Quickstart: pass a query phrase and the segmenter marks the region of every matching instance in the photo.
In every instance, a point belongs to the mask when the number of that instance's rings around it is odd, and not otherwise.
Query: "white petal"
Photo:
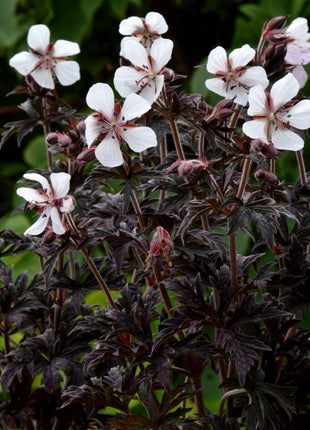
[[[64,234],[66,230],[61,220],[61,218],[57,208],[55,207],[54,206],[51,210],[50,216],[51,218],[52,226],[54,233],[60,235]]]
[[[89,90],[86,97],[86,101],[88,106],[96,111],[103,112],[108,119],[113,119],[114,105],[114,94],[112,88],[108,84],[102,83],[97,83],[92,85]]]
[[[65,57],[77,54],[80,52],[80,48],[78,44],[78,43],[73,42],[65,40],[59,40],[55,42],[54,47],[54,51],[53,56],[56,57]]]
[[[51,183],[54,193],[54,198],[58,199],[63,197],[69,192],[71,175],[67,173],[63,172],[60,172],[56,173],[51,173],[50,178]]]
[[[169,39],[167,39],[159,38],[154,41],[151,47],[151,49],[150,54],[153,60],[153,69],[156,73],[160,72],[163,67],[168,63],[171,58],[173,46],[173,42]]]
[[[139,94],[141,96],[151,104],[158,98],[160,94],[163,87],[164,79],[163,75],[157,75],[154,79],[149,81],[148,83]]]
[[[134,118],[138,118],[148,111],[150,110],[151,106],[149,102],[147,101],[142,97],[136,94],[132,93],[125,100],[121,110],[120,117],[122,118],[124,117],[126,122],[126,120],[130,120]]]
[[[109,167],[113,167],[120,166],[123,162],[123,156],[120,147],[119,142],[111,137],[107,137],[97,147],[95,151],[96,157],[103,166]]]
[[[47,179],[43,176],[37,173],[27,173],[22,176],[26,179],[39,182],[41,184],[43,191],[48,193],[48,195],[51,191],[50,185]]]
[[[25,199],[26,201],[35,203],[39,203],[46,202],[47,198],[46,195],[41,194],[39,191],[34,189],[25,187],[21,187],[16,190],[16,193],[21,197]]]
[[[125,37],[121,39],[120,46],[120,51],[119,55],[122,56],[124,56],[124,47],[126,43],[130,38],[131,40],[131,37],[129,36],[127,37]]]
[[[276,111],[282,106],[296,96],[299,90],[299,86],[298,82],[294,76],[290,73],[289,73],[279,80],[275,82],[271,89],[270,94],[274,104],[274,111]]]
[[[205,86],[211,91],[223,97],[225,97],[229,98],[228,95],[227,87],[226,82],[225,82],[220,78],[210,78],[212,79],[207,79],[205,82]]]
[[[145,73],[137,70],[132,67],[122,66],[117,69],[114,76],[114,85],[119,94],[123,97],[127,97],[129,94],[138,92],[140,89],[140,84],[145,75]]]
[[[310,100],[302,100],[295,105],[290,108],[282,113],[282,111],[278,116],[286,122],[289,122],[290,125],[296,128],[303,130],[310,128]]]
[[[157,146],[157,140],[155,132],[151,128],[142,126],[144,127],[128,127],[126,131],[123,131],[121,136],[127,143],[132,150],[139,153],[143,151],[148,148]]]
[[[37,235],[42,233],[45,229],[47,225],[49,219],[50,213],[50,208],[47,208],[42,214],[36,222],[30,227],[26,230],[24,234]]]
[[[92,116],[94,115],[91,115],[86,118],[85,122],[86,126],[85,132],[85,136],[88,147],[90,147],[98,138],[102,131],[102,123],[97,120],[97,119]]]
[[[234,50],[230,53],[229,58],[231,63],[231,67],[234,69],[238,67],[245,66],[254,58],[255,54],[255,50],[252,48],[247,44],[241,47]]]
[[[50,69],[46,69],[42,67],[35,70],[31,72],[31,75],[34,79],[41,87],[49,89],[54,89],[55,87],[54,79],[53,78]]]
[[[12,57],[9,62],[10,66],[14,67],[19,73],[25,76],[26,75],[30,73],[35,67],[39,60],[39,57],[29,52],[24,51],[22,52],[17,54]]]
[[[279,128],[273,132],[272,135],[272,141],[275,147],[276,148],[280,150],[288,150],[297,151],[303,148],[304,146],[304,140],[298,135],[290,130],[287,129],[283,130]]]
[[[27,42],[30,48],[37,52],[41,54],[44,54],[50,42],[50,31],[46,25],[42,24],[37,24],[39,25],[33,25],[29,30],[27,38]]]
[[[305,70],[302,66],[296,66],[292,71],[292,73],[297,80],[299,84],[300,88],[303,88],[307,82],[308,76]]]
[[[248,92],[244,87],[237,85],[234,89],[229,91],[228,93],[228,97],[231,98],[235,97],[234,100],[234,102],[243,106],[244,106],[247,104],[248,100]]]
[[[244,84],[250,88],[256,85],[261,85],[264,89],[268,86],[269,82],[266,72],[264,68],[259,66],[253,66],[255,67],[251,67],[247,68],[245,72],[240,76],[239,81],[240,83]]]
[[[265,92],[262,86],[261,85],[257,85],[257,86],[251,88],[249,92],[249,96],[248,98],[249,104],[249,108],[247,112],[249,116],[263,116],[268,115],[269,112],[267,112],[266,101],[267,101]]]
[[[262,119],[263,120],[258,120],[248,121],[244,123],[242,129],[244,133],[248,136],[252,138],[258,138],[262,140],[267,143],[268,142],[267,131],[267,121]]]
[[[57,78],[61,85],[66,86],[70,85],[74,83],[80,79],[80,68],[78,63],[74,61],[57,61],[55,68],[55,73]]]
[[[150,68],[150,66],[148,58],[148,54],[145,48],[136,40],[132,38],[130,38],[124,42],[123,47],[123,56],[133,64],[133,65],[145,70],[145,66],[146,66]]]
[[[299,18],[294,19],[288,27],[286,31],[286,34],[292,37],[292,38],[305,41],[309,39],[308,28],[308,23],[307,19],[302,17],[297,17]]]
[[[226,52],[224,48],[220,46],[214,48],[209,54],[206,67],[208,72],[215,74],[220,71],[226,72],[228,69],[227,60],[227,56]]]
[[[143,24],[142,19],[136,16],[132,16],[120,22],[119,29],[120,34],[125,35],[131,35],[135,32],[140,31],[144,31],[144,27]]]
[[[145,22],[149,31],[152,33],[160,35],[168,31],[168,26],[164,18],[160,13],[156,12],[149,12],[145,17]]]
[[[287,50],[285,58],[285,60],[288,64],[295,65],[301,65],[303,64],[303,60],[301,52],[299,48],[295,45],[291,43],[290,42],[287,46]]]

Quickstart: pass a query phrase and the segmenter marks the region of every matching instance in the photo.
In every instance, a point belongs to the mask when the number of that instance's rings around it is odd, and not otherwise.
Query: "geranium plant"
[[[7,124],[0,145],[16,134],[18,143],[36,127],[44,132],[48,170],[38,168],[24,174],[16,193],[21,197],[19,211],[30,211],[35,222],[21,235],[8,228],[0,231],[0,257],[32,251],[42,270],[31,278],[26,271],[13,276],[13,268],[0,263],[0,324],[3,346],[0,351],[1,389],[0,423],[3,429],[145,429],[154,430],[307,429],[310,422],[309,397],[310,390],[309,331],[304,323],[310,299],[310,206],[309,181],[303,156],[310,120],[310,100],[302,95],[307,76],[303,66],[309,62],[310,48],[308,25],[304,18],[277,17],[264,24],[257,47],[243,46],[228,53],[220,45],[211,50],[206,65],[206,88],[223,97],[214,107],[206,103],[204,94],[191,94],[183,90],[184,77],[168,67],[173,51],[173,41],[162,36],[169,29],[163,15],[151,11],[145,18],[131,17],[121,22],[121,67],[115,67],[114,89],[107,83],[95,82],[85,96],[85,113],[78,113],[56,94],[56,85],[73,85],[80,77],[78,62],[66,58],[80,52],[77,43],[61,40],[51,44],[49,28],[40,24],[31,27],[28,34],[29,51],[14,55],[9,64],[25,77],[25,84],[10,93],[26,94],[22,108],[30,116]],[[295,185],[277,175],[277,164],[285,151],[295,151],[300,176]],[[209,405],[211,379],[219,387],[216,407]],[[95,294],[97,304],[88,302],[89,294]]]

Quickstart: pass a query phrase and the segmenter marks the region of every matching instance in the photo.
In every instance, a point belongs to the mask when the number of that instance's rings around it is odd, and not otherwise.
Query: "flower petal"
[[[55,199],[59,199],[63,197],[69,192],[71,175],[67,173],[63,172],[59,172],[57,173],[51,173],[50,178],[51,183],[54,193],[54,197]]]
[[[246,70],[239,78],[239,82],[251,88],[252,87],[256,85],[261,85],[264,89],[268,86],[269,82],[266,72],[264,68],[259,66],[253,66],[255,67],[250,67],[246,69]]]
[[[120,34],[125,35],[131,35],[135,32],[140,31],[144,32],[144,28],[143,23],[141,18],[136,16],[133,16],[128,18],[121,21],[119,26],[119,30]]]
[[[256,85],[250,89],[249,94],[248,100],[249,102],[249,107],[247,112],[249,116],[264,116],[268,115],[269,112],[267,112],[266,101],[267,101],[265,92],[262,86],[260,85]]]
[[[220,71],[224,71],[224,72],[228,71],[227,59],[227,55],[225,50],[222,46],[218,46],[212,50],[209,54],[206,67],[208,72],[215,74]]]
[[[157,146],[157,140],[155,132],[151,128],[142,126],[143,127],[128,127],[127,130],[122,132],[122,137],[133,151],[140,153],[141,152],[148,148]]]
[[[85,136],[88,147],[90,147],[98,138],[102,131],[102,123],[101,123],[92,115],[91,115],[86,118],[85,123],[86,127],[85,132]]]
[[[304,146],[304,140],[298,135],[292,131],[287,129],[283,130],[279,128],[278,129],[273,131],[272,136],[272,141],[275,147],[276,148],[280,150],[288,150],[297,151],[303,148]]]
[[[51,190],[50,185],[47,179],[43,176],[37,173],[27,173],[22,176],[26,179],[39,182],[41,184],[43,191],[49,194],[51,193]]]
[[[122,66],[117,69],[114,76],[114,85],[119,94],[123,97],[127,97],[129,94],[138,92],[140,90],[142,81],[146,74],[142,71],[138,71],[132,67]]]
[[[297,18],[293,20],[286,30],[286,34],[291,37],[295,39],[303,41],[307,41],[309,39],[308,26],[308,22],[306,18],[302,17],[297,17]]]
[[[30,48],[39,53],[43,55],[45,52],[50,42],[50,31],[48,27],[46,25],[42,24],[38,24],[30,27],[27,38],[27,42]]]
[[[229,54],[229,58],[231,65],[232,69],[239,67],[245,66],[254,58],[255,54],[255,49],[251,48],[247,43],[240,48],[238,48],[234,50]]]
[[[150,110],[151,106],[149,102],[142,97],[136,94],[132,93],[126,98],[122,107],[120,116],[125,118],[125,120],[124,121],[133,119],[134,118],[138,118],[148,111]]]
[[[160,72],[163,67],[168,63],[171,58],[172,55],[173,43],[170,39],[166,39],[160,38],[154,41],[151,47],[150,55],[151,55],[153,61],[152,63],[154,72],[156,73]]]
[[[152,33],[160,35],[168,31],[168,26],[164,18],[160,13],[156,12],[149,12],[145,17],[145,22],[149,31]]]
[[[57,61],[56,65],[55,66],[55,73],[57,78],[61,85],[66,86],[70,85],[74,83],[80,79],[80,68],[78,63],[74,61]]]
[[[56,207],[52,207],[50,214],[52,225],[53,230],[55,234],[61,235],[65,233],[66,231],[66,230],[61,220],[61,218],[57,208]]]
[[[29,52],[24,51],[22,52],[17,54],[12,57],[9,62],[9,65],[15,68],[18,72],[24,76],[30,73],[35,67],[39,60],[39,57]]]
[[[86,101],[88,106],[93,109],[97,111],[103,112],[108,119],[113,119],[114,105],[114,94],[112,88],[108,84],[102,83],[97,83],[92,85],[89,90],[86,97]]]
[[[205,82],[205,86],[206,86],[208,90],[212,91],[217,94],[223,97],[227,97],[228,99],[228,94],[226,82],[224,81],[220,78],[210,78],[212,79],[207,79]]]
[[[271,89],[270,94],[274,104],[274,113],[282,106],[296,96],[300,88],[297,79],[290,73],[289,73],[279,80],[275,82]]]
[[[287,110],[282,113],[281,111],[277,116],[284,120],[284,122],[288,122],[292,126],[298,129],[304,130],[310,128],[310,100],[302,100]]]
[[[141,96],[151,104],[153,104],[159,96],[163,87],[164,80],[164,76],[162,75],[157,75],[154,79],[149,81],[148,83],[139,94]]]
[[[308,79],[308,76],[303,66],[295,66],[293,70],[291,71],[294,76],[297,80],[299,84],[300,88],[303,88],[305,85]]]
[[[37,221],[30,227],[26,230],[24,234],[27,235],[27,234],[34,235],[38,235],[42,233],[45,229],[47,225],[50,215],[50,208],[46,208]]]
[[[258,138],[262,140],[267,143],[268,143],[267,130],[267,121],[263,119],[261,120],[256,120],[248,121],[244,123],[242,129],[244,133],[248,136],[252,138]]]
[[[138,67],[143,70],[148,70],[150,71],[150,66],[147,52],[140,42],[132,38],[127,39],[129,40],[124,41],[122,52],[123,52],[123,56],[133,64],[133,65]],[[146,69],[146,67],[149,67],[149,69]]]
[[[123,156],[120,147],[119,143],[116,139],[111,136],[104,139],[96,148],[95,153],[96,157],[103,166],[109,167],[113,167],[120,166],[123,162]]]
[[[34,203],[41,203],[46,202],[48,196],[44,195],[37,190],[30,188],[25,187],[21,187],[16,190],[17,195],[18,195],[26,200],[26,201]]]
[[[302,65],[303,63],[302,55],[300,49],[295,45],[291,43],[290,43],[288,44],[287,45],[287,51],[285,56],[285,60],[288,64],[295,65]]]
[[[56,57],[65,57],[77,54],[80,52],[80,48],[78,44],[78,43],[65,40],[60,40],[56,41],[54,45],[54,51],[53,56]]]
[[[31,72],[31,75],[34,79],[41,87],[49,89],[54,89],[55,87],[54,79],[50,70],[43,67],[41,67]]]

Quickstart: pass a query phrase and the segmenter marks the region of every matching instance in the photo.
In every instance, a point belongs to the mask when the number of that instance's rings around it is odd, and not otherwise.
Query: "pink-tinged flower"
[[[143,18],[133,16],[121,21],[119,28],[120,33],[125,36],[129,36],[133,37],[148,49],[150,48],[155,39],[156,39],[166,32],[167,32],[168,28],[167,24],[164,18],[160,13],[154,12],[150,12]],[[123,46],[125,41],[130,38],[126,37],[121,41],[121,50],[120,55],[123,55]]]
[[[46,229],[49,219],[51,219],[52,227],[55,234],[61,235],[65,233],[66,229],[61,219],[61,213],[69,213],[73,211],[75,206],[75,201],[73,197],[67,194],[69,192],[71,175],[63,172],[58,173],[52,173],[50,176],[50,182],[42,175],[35,173],[24,174],[23,178],[30,180],[35,181],[41,184],[42,189],[36,189],[24,187],[17,189],[17,194],[29,202],[31,208],[36,207],[40,215],[39,219],[29,228],[25,232],[25,234],[38,235]]]
[[[305,65],[310,63],[310,41],[309,43],[310,35],[309,30],[308,23],[306,18],[298,17],[292,21],[290,25],[286,28],[287,43],[287,52],[285,57],[285,61],[289,64],[294,65]]]
[[[271,89],[270,94],[264,90],[262,86],[258,85],[250,89],[249,96],[249,108],[247,112],[254,120],[243,123],[243,132],[248,136],[252,138],[258,138],[267,143],[273,143],[275,147],[280,150],[290,150],[297,151],[304,147],[304,140],[291,129],[297,129],[304,130],[310,128],[310,100],[302,100],[297,103],[290,102],[297,94],[299,90],[299,85],[297,81],[291,73],[289,73],[273,85]]]
[[[232,99],[238,104],[245,106],[248,100],[248,93],[250,88],[256,85],[260,84],[263,88],[267,87],[269,82],[265,70],[259,66],[247,67],[247,64],[255,57],[255,50],[248,45],[243,45],[242,47],[234,50],[230,53],[228,57],[223,47],[219,46],[213,49],[209,54],[206,68],[208,72],[215,74],[216,78],[206,79],[205,84],[208,89],[221,96]]]
[[[128,39],[124,44],[123,51],[123,56],[130,61],[133,67],[123,66],[116,70],[114,78],[114,85],[121,96],[125,97],[132,93],[138,94],[147,100],[151,104],[157,99],[162,89],[164,81],[163,71],[165,66],[171,58],[173,46],[173,42],[168,39],[164,39],[160,38],[155,40],[151,47],[149,53],[137,40]]]
[[[25,76],[30,74],[37,83],[42,87],[50,89],[54,89],[55,86],[54,79],[56,76],[58,80],[63,86],[71,85],[80,79],[80,72],[78,63],[75,61],[67,61],[67,57],[79,53],[80,49],[77,43],[64,40],[59,40],[54,43],[50,43],[50,31],[46,25],[40,24],[30,27],[28,34],[27,41],[29,46],[30,52],[24,51],[13,56],[10,60],[9,64],[13,67],[20,73]]]
[[[127,143],[131,150],[138,152],[142,152],[148,148],[157,146],[157,140],[154,132],[151,128],[143,126],[136,126],[131,120],[140,116],[147,112],[151,107],[149,103],[141,97],[135,94],[131,94],[126,98],[122,107],[118,104],[115,105],[113,92],[111,88],[108,84],[98,83],[92,86],[89,90],[86,99],[88,106],[96,111],[85,119],[86,129],[85,133],[87,145],[90,146],[96,141],[100,142],[95,151],[96,158],[105,166],[110,167],[115,167],[123,164],[123,157],[120,145]]]

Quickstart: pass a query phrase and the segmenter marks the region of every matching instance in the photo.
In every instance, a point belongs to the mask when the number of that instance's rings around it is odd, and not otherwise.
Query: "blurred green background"
[[[25,96],[6,96],[8,92],[23,82],[23,77],[18,75],[8,64],[9,59],[16,53],[27,48],[26,38],[29,27],[37,23],[45,23],[51,29],[51,40],[55,41],[60,38],[78,42],[82,51],[76,58],[81,68],[81,81],[69,87],[58,87],[59,94],[79,111],[85,109],[85,96],[89,87],[96,82],[112,82],[115,69],[119,66],[119,49],[121,36],[118,32],[119,21],[131,15],[145,16],[148,11],[157,11],[163,14],[170,28],[165,36],[174,41],[173,58],[169,64],[177,73],[188,75],[185,80],[186,90],[204,94],[210,103],[217,101],[213,94],[208,94],[204,84],[206,77],[206,69],[194,69],[195,65],[204,64],[209,51],[217,45],[222,45],[228,50],[249,43],[253,48],[257,44],[264,21],[279,15],[290,15],[292,19],[298,16],[310,17],[310,0],[263,0],[250,2],[242,0],[155,0],[0,0],[0,128],[2,133],[4,123],[25,118],[24,112],[17,108],[18,104],[25,100]],[[39,149],[44,146],[39,130],[27,136],[19,149],[14,136],[6,143],[0,153],[0,216],[7,219],[5,224],[13,227],[13,218],[8,218],[13,208],[20,203],[15,194],[16,182],[24,172],[32,168],[43,167]],[[277,169],[279,177],[283,174],[286,180],[293,181],[297,178],[294,154],[287,152],[282,158]],[[306,163],[310,158],[310,151],[305,147]],[[302,92],[309,96],[309,82]]]

